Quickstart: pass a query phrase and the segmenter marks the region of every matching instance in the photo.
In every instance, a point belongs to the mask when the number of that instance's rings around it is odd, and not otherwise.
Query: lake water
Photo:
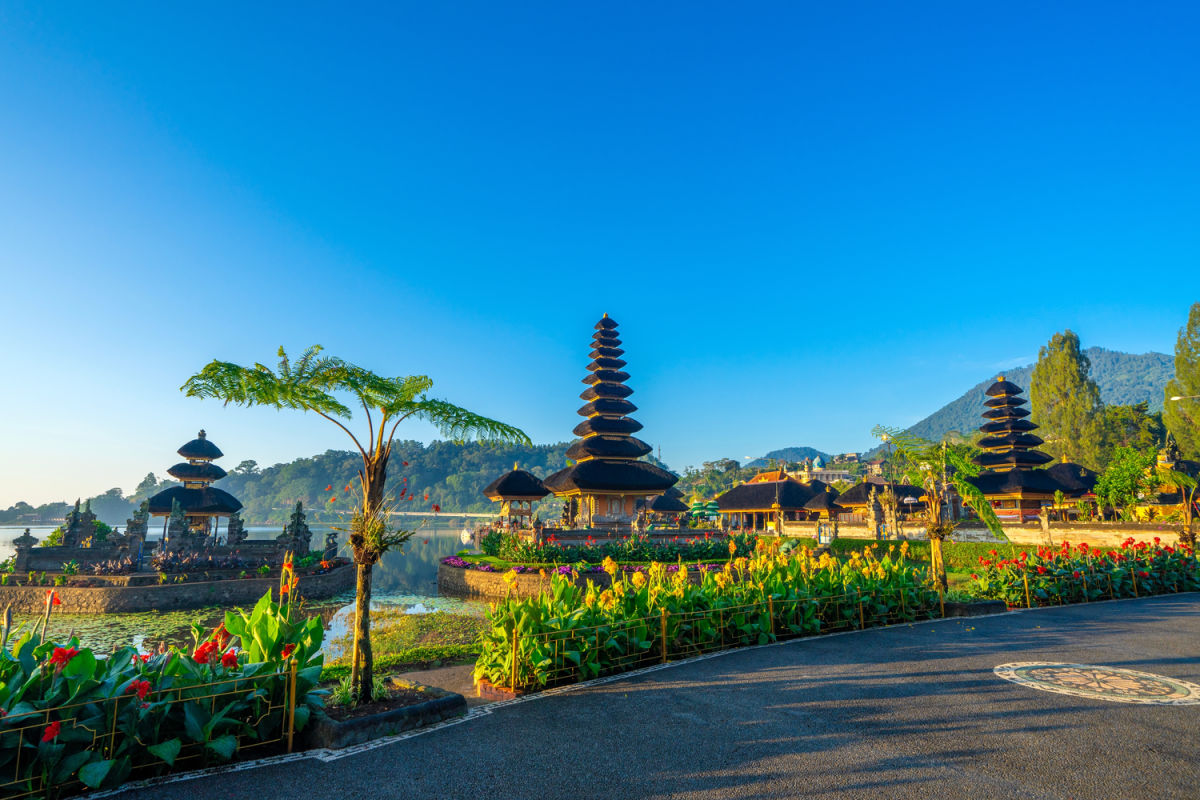
[[[482,603],[438,596],[436,574],[440,560],[466,547],[461,540],[462,527],[431,527],[427,522],[401,551],[386,554],[373,573],[373,607],[401,608],[413,614],[441,610],[482,615],[484,607]],[[73,632],[85,645],[105,650],[131,643],[146,649],[155,647],[161,641],[180,643],[190,640],[190,625],[197,621],[209,627],[221,620],[222,610],[202,610],[144,614],[54,615],[51,633],[62,638]],[[353,591],[317,605],[326,621],[327,641],[345,633],[352,619]],[[0,526],[0,561],[13,554],[12,540],[23,533],[25,526]],[[247,527],[249,539],[272,539],[282,531],[280,527]],[[319,550],[330,527],[312,525],[312,547]],[[29,526],[31,534],[41,540],[57,526]],[[347,555],[344,532],[339,532],[340,554]],[[150,533],[150,540],[158,539],[158,534]]]

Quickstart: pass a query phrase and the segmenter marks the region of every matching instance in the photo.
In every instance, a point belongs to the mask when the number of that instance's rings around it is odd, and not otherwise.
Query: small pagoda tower
[[[510,524],[516,523],[523,517],[522,525],[531,524],[533,515],[532,507],[534,502],[545,497],[550,493],[541,480],[528,471],[519,469],[515,462],[512,470],[494,481],[484,489],[484,495],[493,501],[501,503],[501,517],[509,520]]]
[[[988,499],[998,517],[1020,522],[1037,516],[1042,506],[1053,500],[1054,492],[1063,488],[1052,474],[1040,467],[1052,461],[1052,457],[1036,448],[1044,441],[1031,432],[1039,427],[1027,419],[1029,412],[1020,387],[1001,376],[986,391],[985,411],[982,416],[988,421],[978,429],[986,435],[976,443],[984,452],[973,460],[986,471],[973,480]]]
[[[166,530],[166,518],[171,514],[174,501],[186,516],[188,535],[207,536],[216,535],[220,516],[228,517],[241,509],[243,505],[229,493],[211,486],[213,482],[227,476],[225,470],[211,462],[223,456],[222,451],[207,438],[205,430],[200,430],[197,438],[185,444],[176,452],[187,461],[174,465],[167,472],[184,485],[167,489],[148,499],[148,510],[151,515],[164,517],[164,534]]]
[[[617,331],[617,323],[605,314],[595,326],[587,377],[582,380],[588,387],[580,396],[586,403],[577,413],[586,418],[572,432],[581,439],[572,445],[566,455],[577,463],[544,479],[545,487],[568,503],[566,518],[576,528],[604,527],[618,529],[630,529],[638,513],[638,502],[660,496],[677,482],[677,477],[640,458],[652,451],[651,446],[632,435],[642,429],[642,424],[627,416],[637,408],[628,398],[632,391],[625,383],[630,376],[621,369],[626,365]]]

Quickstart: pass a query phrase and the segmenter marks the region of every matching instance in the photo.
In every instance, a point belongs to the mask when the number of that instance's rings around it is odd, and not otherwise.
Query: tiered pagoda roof
[[[226,471],[211,461],[223,456],[222,451],[207,438],[205,430],[200,430],[197,437],[180,447],[177,453],[188,460],[168,468],[168,474],[182,482],[183,486],[173,487],[158,493],[148,499],[148,511],[157,515],[171,513],[173,502],[178,502],[184,513],[191,515],[229,515],[241,509],[243,504],[226,491],[212,487],[211,483],[226,476]]]
[[[514,469],[494,481],[484,489],[484,495],[493,501],[510,500],[535,500],[543,498],[550,493],[541,480],[528,471],[519,469],[514,464]]]
[[[622,370],[626,365],[617,331],[617,323],[605,314],[595,327],[587,375],[582,382],[589,387],[579,396],[586,402],[576,413],[586,418],[573,431],[581,438],[568,449],[567,455],[575,464],[544,479],[543,484],[557,495],[593,492],[643,494],[660,494],[674,485],[677,477],[639,458],[651,452],[651,446],[632,435],[642,429],[642,424],[628,416],[637,407],[626,399],[633,391],[624,383],[631,376]]]
[[[984,402],[988,409],[983,416],[989,421],[978,429],[986,436],[977,442],[978,447],[986,451],[974,459],[975,463],[993,472],[1001,473],[1015,470],[1039,467],[1053,460],[1048,454],[1034,449],[1043,443],[1042,439],[1032,433],[1038,426],[1024,418],[1030,413],[1023,407],[1027,402],[1021,395],[1023,389],[1001,376],[985,393],[989,399]]]

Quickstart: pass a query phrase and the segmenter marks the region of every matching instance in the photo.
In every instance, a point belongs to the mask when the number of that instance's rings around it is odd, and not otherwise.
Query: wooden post
[[[668,662],[667,635],[667,611],[664,607],[661,612],[661,661],[664,665]]]
[[[1131,565],[1130,569],[1133,588],[1135,598],[1139,596],[1137,584],[1136,572],[1134,566]]]
[[[1031,596],[1028,581],[1028,574],[1023,572],[1023,577],[1025,593],[1027,602],[1027,608],[1032,608]]]
[[[768,597],[768,608],[770,632],[771,637],[775,638],[775,629],[774,610],[773,597]]]
[[[861,594],[860,594],[857,601],[858,609],[860,620],[860,630],[865,629],[865,621],[862,600]],[[939,592],[940,595],[940,589]],[[943,614],[944,617],[944,611]]]
[[[517,690],[518,672],[518,650],[519,642],[516,622],[514,619],[514,626],[512,644],[512,651],[510,687],[514,692]]]
[[[297,686],[297,660],[293,657],[289,662],[289,668],[288,689],[284,696],[289,696],[287,750],[290,754],[293,750],[293,742],[295,727],[296,694]]]

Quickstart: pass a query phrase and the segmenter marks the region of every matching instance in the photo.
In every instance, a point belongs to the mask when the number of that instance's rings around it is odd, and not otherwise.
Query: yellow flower
[[[735,555],[737,551],[737,545],[731,538],[728,545],[729,552],[731,556]]]
[[[592,592],[588,592],[585,598],[585,604],[589,609],[594,608],[597,601],[596,593]]]
[[[544,579],[547,577],[547,573],[545,569],[544,568],[539,570],[540,577]]]
[[[510,570],[503,575],[503,579],[509,586],[513,586],[517,581],[517,574],[514,570]]]
[[[617,563],[610,556],[606,556],[602,563],[603,570],[611,576],[615,576],[619,569]]]
[[[632,583],[636,589],[642,589],[646,584],[646,578],[645,574],[639,571],[634,573],[631,579]]]

